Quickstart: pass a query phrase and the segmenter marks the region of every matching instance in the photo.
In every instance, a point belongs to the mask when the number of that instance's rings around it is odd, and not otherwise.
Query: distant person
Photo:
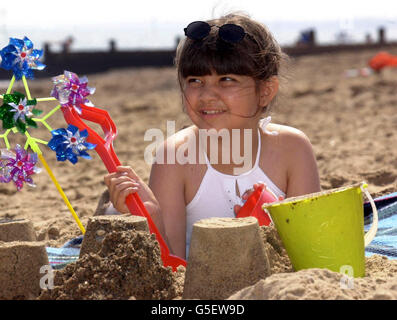
[[[184,258],[188,255],[193,224],[200,219],[214,217],[234,217],[253,190],[264,184],[279,199],[291,197],[320,191],[319,175],[311,143],[306,135],[299,130],[285,125],[270,123],[270,118],[262,119],[269,110],[278,92],[280,70],[283,54],[279,45],[265,26],[244,15],[230,14],[214,20],[192,22],[184,29],[186,37],[179,43],[176,54],[176,65],[184,109],[194,125],[180,131],[165,141],[157,155],[157,159],[171,150],[175,155],[176,162],[165,158],[165,165],[159,161],[152,164],[149,186],[128,166],[118,167],[118,171],[104,176],[113,206],[120,214],[129,212],[125,201],[127,195],[137,192],[151,215],[159,230],[168,242],[172,253]],[[233,148],[238,147],[249,150],[243,159],[253,159],[248,168],[241,168],[241,163],[234,159],[232,151],[223,144],[223,139],[215,136],[219,149],[228,152],[230,162],[225,162],[222,153],[222,161],[218,163],[218,153],[207,145],[202,151],[200,133],[209,131],[220,133],[223,129],[232,137],[234,131],[240,139],[231,141]],[[187,141],[194,145],[196,152],[191,163],[178,162],[178,154],[183,149]],[[245,131],[253,138],[247,142],[244,137]]]

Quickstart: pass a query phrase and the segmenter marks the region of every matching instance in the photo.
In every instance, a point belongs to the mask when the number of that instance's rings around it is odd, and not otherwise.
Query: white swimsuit
[[[204,153],[207,169],[196,194],[189,204],[186,207],[186,258],[188,255],[191,239],[191,235],[194,223],[202,219],[214,217],[228,217],[235,218],[234,209],[234,205],[244,205],[243,201],[236,193],[236,184],[241,196],[256,183],[261,182],[265,183],[267,186],[278,198],[286,196],[270,179],[259,166],[260,153],[261,149],[261,139],[259,133],[258,146],[258,150],[254,166],[248,171],[240,175],[230,175],[224,174],[214,169],[211,165],[205,152]],[[271,121],[269,117],[261,121],[261,126],[265,133],[272,134],[278,134],[275,132],[270,132],[266,130],[266,125]]]

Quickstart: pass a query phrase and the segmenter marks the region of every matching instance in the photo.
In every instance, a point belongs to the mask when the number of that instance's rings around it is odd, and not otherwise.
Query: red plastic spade
[[[252,216],[256,217],[260,226],[267,226],[271,223],[271,219],[267,213],[261,208],[264,203],[269,203],[277,201],[276,197],[265,188],[267,187],[260,185],[248,198],[246,202],[242,208],[238,211],[237,218],[240,218]]]
[[[81,104],[81,114],[78,114],[76,110],[72,107],[62,107],[63,114],[67,123],[75,126],[82,130],[86,129],[88,132],[87,142],[92,143],[97,145],[95,149],[98,154],[104,163],[109,173],[116,172],[117,168],[121,164],[113,148],[113,142],[117,134],[117,130],[113,121],[107,111],[94,107],[92,107]],[[168,247],[157,228],[151,217],[137,193],[134,193],[127,196],[126,200],[126,204],[131,214],[145,217],[148,222],[150,232],[155,234],[160,246],[162,262],[164,266],[171,266],[174,272],[179,265],[186,266],[186,260],[171,254]],[[84,119],[99,124],[104,132],[105,136],[104,139],[80,119]]]

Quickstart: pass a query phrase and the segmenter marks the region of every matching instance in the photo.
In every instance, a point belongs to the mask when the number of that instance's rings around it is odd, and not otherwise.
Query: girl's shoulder
[[[164,159],[164,163],[170,165],[174,164],[177,165],[185,161],[177,161],[179,160],[189,156],[189,152],[195,149],[196,143],[197,143],[196,139],[195,126],[191,125],[193,126],[186,127],[176,132],[170,136],[165,139],[156,150],[156,157],[160,157]]]
[[[296,128],[290,126],[272,123],[270,123],[266,128],[266,132],[278,132],[275,134],[265,133],[266,140],[268,144],[278,149],[287,155],[290,156],[300,153],[312,153],[312,146],[309,137],[302,131]]]
[[[181,147],[183,144],[196,142],[196,136],[197,138],[196,132],[196,128],[194,125],[190,125],[192,126],[185,127],[176,132],[165,140],[165,146],[169,148],[174,146],[177,148]]]
[[[266,128],[267,133],[266,136],[270,136],[275,138],[276,139],[281,140],[286,143],[294,143],[298,142],[305,143],[310,142],[308,136],[302,131],[296,128],[290,126],[272,123],[269,123]],[[271,132],[275,132],[278,134],[271,134]]]
[[[312,145],[307,135],[300,130],[289,126],[274,124],[270,124],[266,129],[270,131],[277,131],[278,135],[265,134],[267,142],[268,140],[271,150],[275,155],[277,165],[282,167],[285,173],[284,177],[278,185],[284,188],[285,192],[288,197],[306,194],[320,191],[321,189],[316,159]]]

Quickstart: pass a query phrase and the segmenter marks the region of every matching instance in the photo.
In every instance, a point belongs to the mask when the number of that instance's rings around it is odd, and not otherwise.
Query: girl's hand
[[[149,188],[139,177],[130,166],[118,166],[116,172],[108,174],[104,177],[104,181],[109,191],[110,199],[115,209],[121,213],[128,213],[129,210],[125,203],[126,197],[130,194],[137,192],[142,201],[145,205],[150,214],[153,215],[154,212],[150,212],[157,209],[157,202],[153,194]]]
[[[262,182],[258,182],[253,185],[253,188],[246,190],[241,198],[245,201],[250,197],[252,193],[258,189],[260,187],[266,188],[266,184]],[[235,205],[234,208],[234,212],[237,217],[238,211],[243,207],[239,205]],[[281,196],[278,200],[280,201],[285,199],[282,197]]]
[[[267,186],[262,182],[258,182],[253,185],[253,188],[246,190],[242,196],[242,200],[246,201],[252,193],[260,187],[260,186],[265,187]],[[239,211],[242,207],[243,206],[237,205],[234,206],[234,211],[235,215],[237,215]]]

